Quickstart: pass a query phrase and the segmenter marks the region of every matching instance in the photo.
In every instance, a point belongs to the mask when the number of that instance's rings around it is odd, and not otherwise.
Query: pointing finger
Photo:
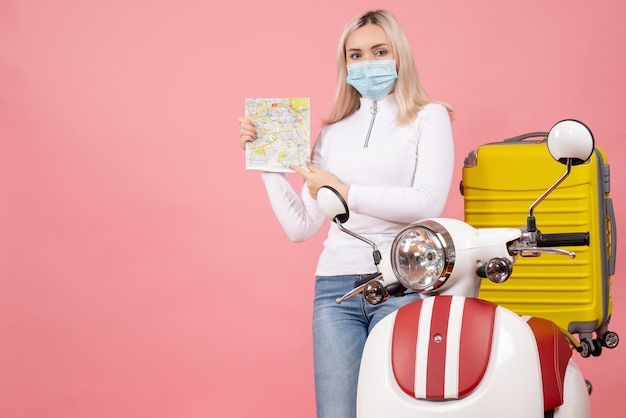
[[[309,172],[305,169],[299,166],[294,165],[290,165],[289,168],[293,170],[298,174],[304,177],[307,177],[307,175]]]

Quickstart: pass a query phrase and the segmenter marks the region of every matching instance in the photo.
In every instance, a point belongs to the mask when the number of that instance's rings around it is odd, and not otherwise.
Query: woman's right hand
[[[245,149],[246,143],[256,140],[257,133],[256,129],[250,121],[244,117],[240,117],[238,120],[240,125],[239,142],[242,149]]]

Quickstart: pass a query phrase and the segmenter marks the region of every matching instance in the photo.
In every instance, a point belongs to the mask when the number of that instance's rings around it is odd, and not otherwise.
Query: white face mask
[[[351,85],[364,97],[376,100],[388,94],[394,87],[397,77],[396,64],[395,60],[375,60],[371,61],[365,61],[347,65],[347,83]]]

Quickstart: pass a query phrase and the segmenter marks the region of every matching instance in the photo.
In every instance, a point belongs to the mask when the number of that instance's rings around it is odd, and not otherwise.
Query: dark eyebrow
[[[373,45],[371,48],[372,50],[375,49],[382,47],[389,47],[389,45],[385,43],[381,43],[379,44]],[[348,52],[359,52],[363,50],[360,48],[351,48],[346,51]]]

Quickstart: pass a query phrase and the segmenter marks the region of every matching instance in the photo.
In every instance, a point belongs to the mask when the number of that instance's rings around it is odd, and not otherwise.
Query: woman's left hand
[[[302,176],[307,182],[308,190],[313,199],[316,199],[317,192],[321,186],[328,186],[332,187],[339,192],[346,202],[348,201],[349,186],[340,182],[334,175],[311,164],[307,164],[308,170],[298,166],[293,165],[289,167]]]

